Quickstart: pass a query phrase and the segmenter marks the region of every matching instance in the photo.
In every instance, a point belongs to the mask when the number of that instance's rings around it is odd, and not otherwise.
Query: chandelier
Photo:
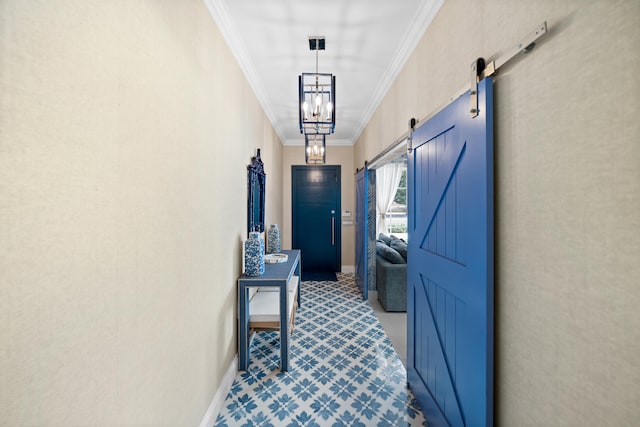
[[[299,77],[298,81],[299,85],[299,120],[300,132],[305,135],[326,135],[334,132],[335,124],[335,76],[329,73],[318,73],[318,50],[325,50],[325,37],[312,36],[308,38],[310,50],[315,50],[316,54],[316,68],[315,73],[302,73]]]
[[[326,161],[326,134],[305,134],[305,162],[308,164],[324,164]]]

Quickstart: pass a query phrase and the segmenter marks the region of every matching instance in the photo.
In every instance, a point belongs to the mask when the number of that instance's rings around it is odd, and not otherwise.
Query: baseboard
[[[341,272],[344,273],[348,273],[355,274],[355,266],[351,265],[343,265],[341,269]]]
[[[230,390],[237,373],[238,365],[238,358],[237,354],[232,361],[223,378],[220,385],[209,406],[206,413],[201,422],[199,427],[213,427],[215,423],[216,419],[222,408],[226,397]]]

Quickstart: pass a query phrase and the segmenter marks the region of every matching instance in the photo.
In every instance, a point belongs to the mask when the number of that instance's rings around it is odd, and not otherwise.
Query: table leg
[[[246,371],[248,366],[248,350],[249,304],[247,289],[244,285],[240,285],[240,292],[239,299],[240,299],[239,310],[239,370]]]
[[[280,328],[281,350],[281,371],[285,372],[288,371],[289,366],[288,359],[288,340],[287,301],[288,297],[287,282],[285,279],[280,289]]]
[[[298,276],[298,286],[297,299],[297,303],[298,307],[301,307],[301,291],[302,287],[301,266],[301,259],[299,259],[296,265],[294,274]]]

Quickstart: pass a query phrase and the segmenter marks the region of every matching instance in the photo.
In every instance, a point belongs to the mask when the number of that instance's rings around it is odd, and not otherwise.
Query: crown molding
[[[347,139],[340,139],[326,138],[326,146],[352,146],[354,141]],[[289,146],[304,146],[304,139],[303,137],[300,139],[289,139],[284,141],[282,145]]]
[[[283,133],[276,121],[272,113],[273,109],[268,98],[262,88],[263,87],[253,64],[244,45],[237,29],[230,18],[222,0],[203,0],[209,12],[232,53],[239,65],[243,73],[280,140],[284,141]]]
[[[355,142],[357,140],[391,86],[406,63],[442,5],[445,0],[426,0],[422,4],[409,25],[405,34],[394,57],[368,103],[352,136],[351,140]]]

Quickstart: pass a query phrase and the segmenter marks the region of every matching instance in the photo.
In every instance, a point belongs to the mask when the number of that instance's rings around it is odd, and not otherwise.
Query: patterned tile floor
[[[250,352],[250,363],[247,371],[238,373],[215,424],[220,427],[227,426],[293,427],[302,426],[427,426],[415,398],[406,385],[406,371],[371,308],[361,298],[352,274],[339,274],[337,282],[306,281],[302,283],[302,307],[297,311],[295,328],[290,343],[290,371],[282,374],[279,369],[279,340],[277,332],[260,332],[254,336]]]

